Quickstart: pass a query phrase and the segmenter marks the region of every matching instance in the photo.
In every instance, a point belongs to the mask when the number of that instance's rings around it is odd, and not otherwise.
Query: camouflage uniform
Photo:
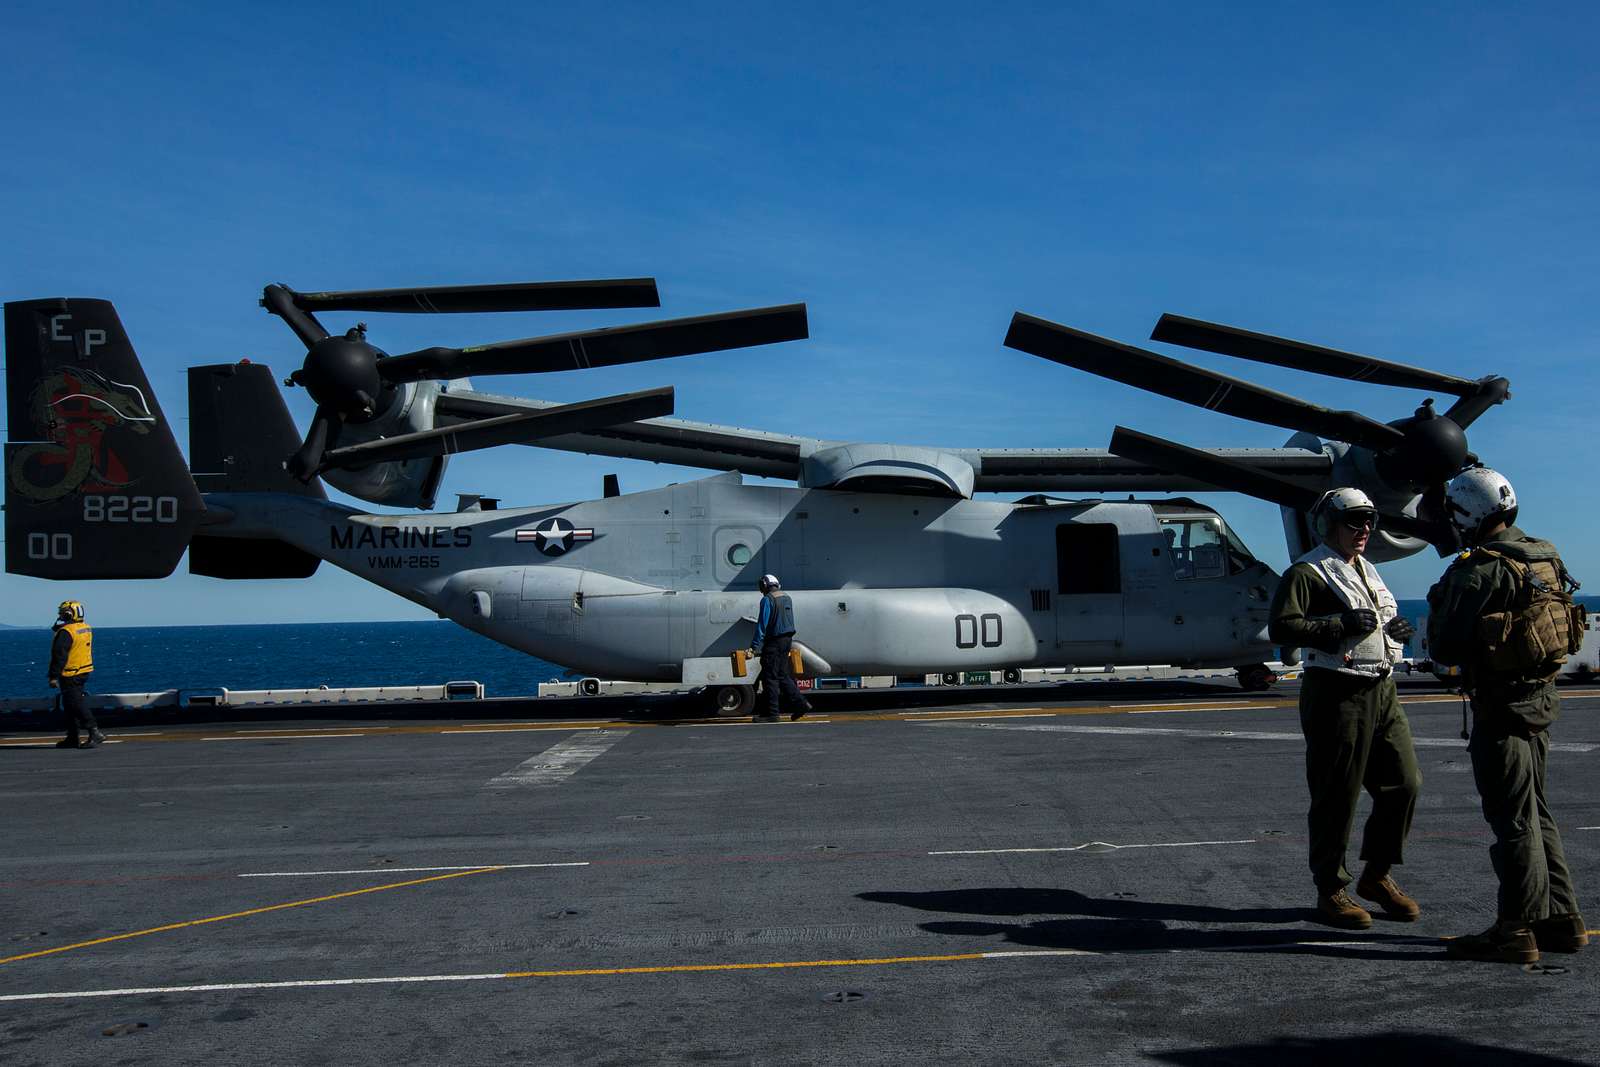
[[[1306,741],[1306,775],[1311,799],[1308,817],[1310,867],[1319,893],[1334,893],[1352,881],[1345,859],[1361,788],[1373,795],[1373,807],[1364,829],[1361,859],[1383,869],[1401,862],[1421,783],[1408,722],[1388,670],[1365,677],[1339,670],[1307,665],[1302,676],[1299,705],[1301,725]],[[1335,654],[1346,644],[1338,617],[1349,607],[1310,564],[1297,561],[1284,575],[1271,606],[1269,636],[1277,644]]]
[[[1429,593],[1428,651],[1435,662],[1462,668],[1464,688],[1470,693],[1474,721],[1469,750],[1485,818],[1496,837],[1489,854],[1499,880],[1498,918],[1502,922],[1529,925],[1553,916],[1576,915],[1580,909],[1556,822],[1548,807],[1545,792],[1548,728],[1558,718],[1560,701],[1551,676],[1511,677],[1484,668],[1475,628],[1481,616],[1509,609],[1516,594],[1516,581],[1508,565],[1483,554],[1459,556]],[[1554,546],[1511,526],[1484,539],[1483,545],[1523,562],[1560,559]]]

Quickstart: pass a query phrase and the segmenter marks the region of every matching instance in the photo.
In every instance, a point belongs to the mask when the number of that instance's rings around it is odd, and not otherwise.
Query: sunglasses
[[[1340,524],[1349,530],[1358,531],[1375,529],[1377,523],[1376,516],[1368,514],[1366,515],[1348,515],[1341,518]]]

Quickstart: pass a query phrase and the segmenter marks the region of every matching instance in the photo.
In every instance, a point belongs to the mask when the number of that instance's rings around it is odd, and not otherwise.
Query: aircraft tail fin
[[[51,579],[160,578],[172,573],[205,509],[169,425],[112,304],[101,299],[57,298],[7,303],[4,307],[8,440],[5,447],[5,568],[7,572]]]
[[[300,447],[300,436],[268,366],[242,362],[189,367],[190,455],[195,479],[204,492],[263,492],[286,493],[327,499],[319,480],[302,483],[284,469],[284,458]],[[194,537],[188,562],[191,573],[227,579],[303,578],[315,573],[320,560],[278,539],[201,536]]]

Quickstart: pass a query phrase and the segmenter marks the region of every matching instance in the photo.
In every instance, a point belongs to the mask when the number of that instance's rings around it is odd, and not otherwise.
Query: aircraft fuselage
[[[654,490],[569,504],[486,511],[379,516],[308,498],[256,493],[207,495],[207,507],[227,509],[233,519],[206,531],[217,536],[277,537],[495,640],[587,674],[643,680],[679,681],[685,659],[727,655],[752,640],[762,573],[778,574],[793,600],[799,637],[818,669],[831,673],[901,674],[1010,667],[1154,663],[1233,667],[1271,659],[1264,626],[1276,574],[1244,551],[1213,511],[1187,502],[1094,501],[1027,503],[742,484],[738,475],[721,475]]]

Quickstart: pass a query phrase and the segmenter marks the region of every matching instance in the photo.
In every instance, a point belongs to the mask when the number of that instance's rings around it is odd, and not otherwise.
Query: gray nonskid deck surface
[[[1597,947],[1532,968],[1447,962],[1440,937],[1479,930],[1494,917],[1494,884],[1472,780],[1454,701],[1410,704],[1426,782],[1401,882],[1423,903],[1423,920],[1351,933],[1316,925],[1305,858],[1303,770],[1291,689],[1243,710],[1069,709],[1075,714],[977,709],[780,725],[595,724],[599,729],[371,731],[346,721],[306,731],[363,735],[245,739],[215,727],[81,753],[17,747],[0,750],[0,795],[9,813],[0,864],[1,958],[82,945],[0,964],[0,998],[0,1017],[0,1060],[10,1064],[139,1063],[1089,1063],[1334,1063],[1379,1056],[1494,1063],[1595,1063]],[[1600,878],[1599,699],[1570,693],[1551,760],[1551,796],[1593,924]]]

